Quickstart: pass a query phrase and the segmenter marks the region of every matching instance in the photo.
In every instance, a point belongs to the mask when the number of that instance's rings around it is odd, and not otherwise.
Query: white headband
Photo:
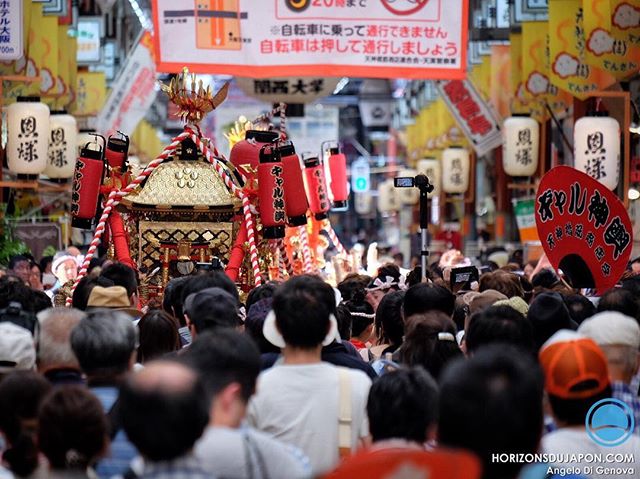
[[[372,314],[357,312],[350,312],[351,317],[352,316],[361,317],[368,319],[375,319],[375,314],[372,313]]]
[[[453,334],[452,333],[444,332],[439,332],[438,335],[438,340],[441,341],[448,341],[455,342],[455,338]]]
[[[392,276],[386,276],[384,282],[380,278],[376,278],[373,282],[373,286],[366,289],[369,291],[386,290],[396,285],[401,290],[407,289],[405,276],[401,275],[397,282]]]

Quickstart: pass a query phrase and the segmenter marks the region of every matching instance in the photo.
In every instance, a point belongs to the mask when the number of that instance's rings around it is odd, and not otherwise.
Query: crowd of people
[[[299,275],[282,282],[271,281],[242,295],[223,271],[204,271],[169,281],[161,301],[140,307],[137,272],[120,262],[96,261],[72,293],[70,308],[60,301],[60,291],[77,278],[80,251],[69,250],[37,263],[27,256],[13,257],[0,280],[0,420],[1,478],[266,478],[277,479],[370,477],[514,479],[639,477],[640,441],[640,276],[626,275],[617,286],[596,298],[582,295],[544,264],[491,264],[476,281],[459,288],[448,280],[450,268],[434,264],[425,283],[416,269],[405,277],[396,264],[382,264],[374,276],[350,274],[334,287],[316,275]],[[588,421],[593,406],[612,397],[631,410],[631,432],[615,444],[595,438]],[[618,430],[630,424],[608,424]]]

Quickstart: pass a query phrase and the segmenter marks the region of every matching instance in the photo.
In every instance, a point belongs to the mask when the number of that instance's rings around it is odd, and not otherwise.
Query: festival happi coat
[[[334,149],[325,169],[322,157],[309,158],[301,162],[286,134],[286,105],[281,105],[251,122],[242,117],[226,135],[231,147],[230,159],[225,158],[202,132],[199,122],[226,99],[228,83],[215,93],[185,70],[161,88],[176,106],[185,125],[183,132],[176,136],[160,155],[136,175],[127,161],[128,137],[105,139],[99,135],[81,151],[75,170],[72,203],[73,226],[96,229],[76,282],[66,288],[66,302],[81,279],[86,275],[90,262],[101,243],[107,245],[110,257],[136,269],[141,276],[140,293],[142,305],[162,295],[165,286],[173,278],[189,275],[200,265],[219,261],[227,275],[245,292],[269,279],[284,279],[291,275],[321,271],[325,266],[324,253],[331,241],[336,249],[330,281],[339,281],[339,277],[358,268],[359,262],[344,249],[327,218],[332,202],[343,205],[347,194],[345,157]],[[276,115],[279,119],[279,129],[275,129],[271,121]],[[329,172],[330,182],[325,176],[325,170]]]

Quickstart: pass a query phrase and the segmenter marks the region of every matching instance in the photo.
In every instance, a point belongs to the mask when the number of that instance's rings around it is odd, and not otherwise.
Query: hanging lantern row
[[[592,112],[577,120],[574,126],[574,167],[599,181],[609,189],[613,190],[618,186],[620,175],[620,126],[617,120],[608,116],[606,112]]]
[[[49,107],[40,101],[40,97],[18,97],[16,102],[7,107],[7,141],[6,150],[8,169],[20,179],[36,179],[41,173],[53,180],[64,180],[72,178],[77,155],[76,148],[78,135],[76,119],[64,111],[50,111]]]
[[[540,126],[536,120],[526,115],[515,115],[504,120],[503,131],[503,168],[507,175],[514,176],[531,176],[537,172],[539,157]]]
[[[327,157],[327,170],[331,179],[329,185],[325,173],[325,165],[319,156],[309,157],[301,161],[291,142],[281,142],[277,132],[250,130],[245,133],[245,138],[234,145],[231,151],[230,160],[234,167],[247,178],[249,190],[257,191],[261,221],[263,225],[263,234],[266,239],[277,239],[285,237],[285,226],[301,226],[307,223],[306,214],[308,210],[313,214],[316,220],[324,220],[331,208],[346,208],[348,199],[348,186],[346,172],[346,158],[337,145],[322,151]]]

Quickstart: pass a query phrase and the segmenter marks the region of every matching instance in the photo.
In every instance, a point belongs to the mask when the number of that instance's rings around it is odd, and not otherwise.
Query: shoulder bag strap
[[[351,389],[351,381],[348,369],[338,368],[339,382],[339,397],[338,438],[339,455],[341,458],[351,454],[352,428],[352,412]]]

